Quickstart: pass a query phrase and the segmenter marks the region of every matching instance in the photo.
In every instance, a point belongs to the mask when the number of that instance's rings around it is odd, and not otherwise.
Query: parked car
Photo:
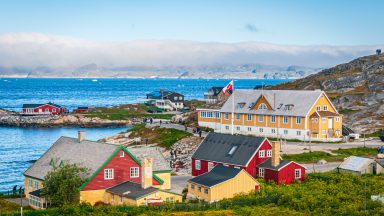
[[[384,142],[384,132],[382,132],[379,137],[381,140],[382,141]]]

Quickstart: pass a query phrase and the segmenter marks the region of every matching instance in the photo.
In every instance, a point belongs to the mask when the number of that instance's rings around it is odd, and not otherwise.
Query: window
[[[258,108],[260,110],[266,110],[267,108],[267,106],[263,103],[261,103]]]
[[[275,134],[276,133],[276,129],[271,129],[271,133]]]
[[[276,116],[271,116],[271,123],[276,123]]]
[[[175,95],[174,100],[178,100],[178,97],[176,96]]]
[[[326,104],[324,107],[323,105],[323,110],[326,111],[328,110],[328,108]]]
[[[299,136],[301,135],[301,131],[297,131],[296,135],[297,133],[297,136]]]
[[[204,188],[204,193],[207,194],[208,194],[208,189],[206,188]]]
[[[322,130],[322,134],[325,135],[326,135],[326,130]]]
[[[295,169],[295,179],[297,179],[301,178],[301,169]]]
[[[195,163],[195,168],[196,170],[200,170],[201,168],[201,161],[200,160],[196,160]]]
[[[198,189],[199,192],[201,192],[201,186],[199,186]]]
[[[315,122],[318,123],[318,118],[315,118]]]
[[[316,108],[317,111],[320,111],[321,109],[320,105],[319,107],[318,105]]]
[[[288,130],[284,130],[284,134],[287,135],[288,134]]]
[[[130,177],[133,178],[139,177],[139,167],[131,167],[130,170]]]
[[[49,108],[47,108],[46,107],[45,112],[49,112]]]
[[[33,187],[33,180],[32,179],[28,179],[28,187],[31,188]]]
[[[284,124],[288,124],[288,116],[284,116],[283,118],[283,122]]]
[[[183,100],[183,97],[181,96],[180,95],[179,100]]]
[[[264,169],[263,168],[259,168],[259,177],[264,177]]]
[[[124,157],[124,151],[121,151],[120,153],[120,157]]]
[[[225,129],[228,130],[229,130],[229,126],[225,126]]]
[[[232,146],[232,147],[228,153],[228,155],[233,155],[236,150],[237,150],[238,146],[236,145]]]
[[[238,113],[236,113],[236,120],[240,120],[240,114]]]
[[[214,167],[214,163],[212,162],[208,162],[208,171],[212,170]]]
[[[114,174],[113,169],[105,169],[104,172],[104,179],[106,180],[113,179],[114,178]]]
[[[259,153],[259,158],[264,158],[265,156],[265,150],[260,150]]]
[[[39,189],[39,183],[36,179],[34,182],[34,185],[36,190]]]
[[[247,129],[250,133],[251,131],[251,127],[248,127]]]
[[[240,131],[240,126],[237,126],[236,129],[238,131]]]
[[[234,166],[234,168],[238,169],[242,169],[238,166]]]
[[[229,118],[229,114],[227,113],[226,112],[224,116],[225,120],[228,120]]]
[[[296,119],[296,124],[301,124],[301,117],[297,116]]]
[[[272,150],[267,150],[267,157],[272,157]]]
[[[264,115],[259,115],[259,122],[263,122],[264,120]]]
[[[322,123],[326,123],[327,120],[324,116],[322,119]]]
[[[193,184],[191,184],[191,189],[194,190],[195,189],[195,185]]]
[[[262,133],[263,133],[263,128],[259,128],[259,132]]]
[[[54,108],[53,107],[52,112],[56,112],[56,108]]]
[[[251,121],[252,119],[252,115],[251,114],[247,114],[247,121]]]
[[[336,122],[340,122],[340,117],[336,117],[335,120]]]

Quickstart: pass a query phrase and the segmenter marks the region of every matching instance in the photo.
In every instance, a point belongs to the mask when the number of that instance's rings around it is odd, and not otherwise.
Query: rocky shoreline
[[[87,117],[80,115],[76,114],[62,115],[40,115],[30,116],[22,115],[15,113],[0,113],[0,126],[23,127],[41,127],[45,128],[62,127],[77,127],[90,128],[113,127],[125,127],[133,124],[132,120],[112,120],[102,119],[95,117]]]

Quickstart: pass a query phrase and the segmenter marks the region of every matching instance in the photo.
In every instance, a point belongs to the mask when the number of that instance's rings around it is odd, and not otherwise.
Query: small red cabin
[[[66,108],[56,104],[52,103],[47,103],[45,104],[23,104],[22,113],[26,115],[46,115],[48,114],[53,115],[57,115],[68,112]]]
[[[79,107],[73,111],[76,113],[85,113],[89,111],[89,107]]]

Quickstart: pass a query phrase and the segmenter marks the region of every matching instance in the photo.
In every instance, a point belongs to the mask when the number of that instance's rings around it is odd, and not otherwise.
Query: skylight
[[[228,153],[228,155],[233,155],[236,150],[238,147],[237,145],[233,146],[232,147]]]

